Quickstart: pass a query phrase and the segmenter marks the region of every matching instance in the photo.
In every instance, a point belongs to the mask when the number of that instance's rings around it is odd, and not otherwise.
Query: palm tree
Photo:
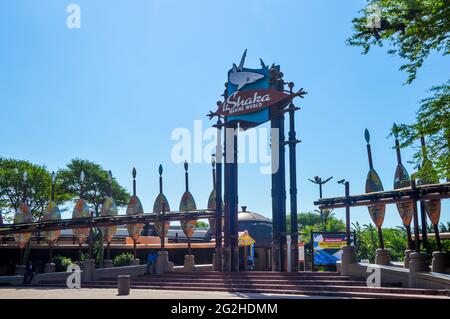
[[[363,225],[364,229],[364,231],[369,232],[370,236],[371,244],[372,247],[376,249],[377,245],[377,240],[376,240],[374,232],[376,231],[376,227],[370,223],[369,224],[365,224]]]
[[[447,220],[447,225],[445,225],[442,221],[440,224],[440,232],[450,232],[450,222],[448,221]]]

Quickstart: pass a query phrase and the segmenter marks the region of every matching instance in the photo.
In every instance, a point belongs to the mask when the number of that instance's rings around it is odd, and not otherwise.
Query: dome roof
[[[243,206],[241,211],[238,212],[238,221],[257,221],[271,223],[273,222],[268,218],[260,214],[246,210],[246,206]]]

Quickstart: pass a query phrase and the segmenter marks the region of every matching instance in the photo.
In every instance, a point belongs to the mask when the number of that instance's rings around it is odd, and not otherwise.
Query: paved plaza
[[[48,288],[9,287],[5,288],[0,288],[0,299],[109,299],[113,298],[124,299],[271,299],[275,298],[286,299],[330,299],[329,297],[298,295],[284,295],[272,294],[250,293],[207,292],[197,291],[152,290],[148,289],[132,289],[129,295],[125,296],[117,296],[117,289],[79,288],[81,289],[54,288]]]

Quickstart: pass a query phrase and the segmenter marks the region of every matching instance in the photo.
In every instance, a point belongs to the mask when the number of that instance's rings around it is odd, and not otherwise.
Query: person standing
[[[147,270],[146,274],[150,274],[155,272],[154,266],[155,266],[156,259],[156,255],[155,252],[151,252],[148,256],[147,263]]]

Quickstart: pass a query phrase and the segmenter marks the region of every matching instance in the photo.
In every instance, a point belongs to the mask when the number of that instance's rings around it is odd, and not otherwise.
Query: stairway
[[[450,299],[448,290],[402,288],[398,285],[393,285],[377,288],[367,287],[365,280],[353,280],[348,277],[341,276],[334,272],[308,272],[290,273],[268,272],[248,272],[232,273],[210,272],[192,272],[186,273],[177,272],[160,275],[143,276],[131,279],[131,289],[156,289],[202,291],[216,291],[244,293],[286,294],[309,295],[337,297],[406,299],[417,298],[435,298]],[[106,278],[99,281],[85,283],[82,287],[101,288],[117,288],[117,278]]]

